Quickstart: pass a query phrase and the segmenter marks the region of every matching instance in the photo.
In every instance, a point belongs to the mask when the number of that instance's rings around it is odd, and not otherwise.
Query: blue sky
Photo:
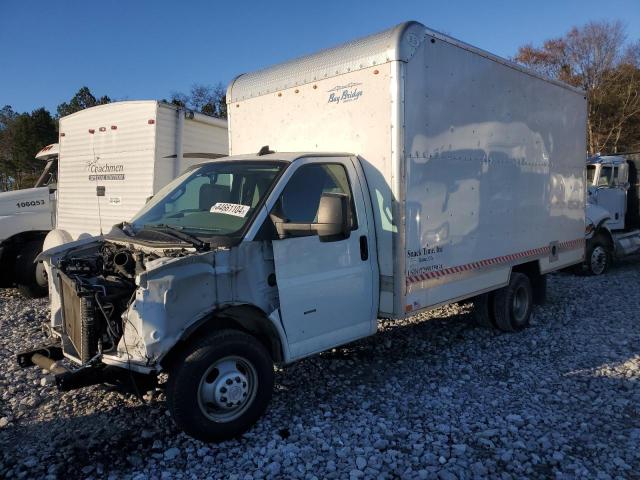
[[[563,34],[572,26],[599,19],[621,20],[626,24],[629,40],[640,39],[640,0],[576,0],[500,1],[496,0],[454,1],[297,1],[151,1],[0,0],[0,106],[10,104],[18,111],[27,111],[44,106],[53,112],[58,104],[69,99],[81,86],[86,85],[97,95],[106,94],[116,99],[166,99],[172,91],[187,91],[193,83],[226,85],[235,75],[306,54],[384,29],[402,21],[413,19],[472,44],[502,56],[511,57],[520,45],[531,42],[538,45],[545,39]]]

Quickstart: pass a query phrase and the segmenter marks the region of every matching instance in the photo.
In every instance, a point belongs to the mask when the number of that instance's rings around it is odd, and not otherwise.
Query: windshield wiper
[[[149,230],[153,230],[168,234],[174,237],[185,241],[192,244],[197,250],[209,250],[209,245],[195,236],[182,231],[179,229],[166,224],[147,224],[143,226],[143,229]]]
[[[135,230],[134,232],[132,225],[128,222],[124,221],[121,223],[114,226],[120,229],[120,230],[128,236],[131,237],[135,236]]]

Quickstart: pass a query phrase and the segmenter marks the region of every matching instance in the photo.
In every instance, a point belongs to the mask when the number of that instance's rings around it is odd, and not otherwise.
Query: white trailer
[[[56,230],[51,233],[46,242],[48,248],[80,238],[108,232],[114,224],[131,219],[152,195],[190,166],[207,158],[218,158],[228,154],[228,137],[226,121],[186,110],[164,102],[150,100],[116,102],[89,108],[61,118],[59,122],[59,143],[60,157]]]
[[[584,240],[584,167],[586,104],[583,92],[539,77],[514,64],[429,29],[413,21],[375,35],[304,58],[236,78],[227,91],[231,157],[199,164],[165,187],[129,223],[108,236],[82,241],[43,254],[54,267],[61,307],[52,309],[52,345],[20,354],[20,365],[50,367],[62,355],[85,368],[57,373],[58,386],[64,390],[104,380],[105,365],[128,376],[168,372],[167,397],[175,423],[189,434],[208,441],[238,436],[257,420],[270,402],[274,362],[284,364],[376,333],[379,317],[400,318],[450,302],[473,298],[479,322],[509,332],[527,327],[533,303],[544,299],[544,274],[582,261]]]
[[[33,261],[42,250],[42,245],[46,235],[54,226],[56,177],[58,153],[58,143],[44,146],[34,157],[45,162],[42,173],[32,188],[0,193],[0,287],[17,286],[21,293],[28,297],[37,297],[47,295],[47,280],[42,262],[37,264]]]

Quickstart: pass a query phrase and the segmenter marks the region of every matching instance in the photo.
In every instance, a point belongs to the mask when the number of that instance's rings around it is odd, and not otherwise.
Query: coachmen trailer
[[[375,333],[379,317],[401,318],[438,305],[472,298],[477,321],[509,332],[527,327],[533,303],[544,300],[545,274],[582,261],[584,238],[584,167],[586,104],[583,92],[540,77],[513,64],[412,22],[342,46],[237,78],[227,90],[231,157],[197,165],[165,187],[128,223],[109,235],[44,252],[54,268],[63,308],[53,309],[51,345],[18,355],[20,365],[51,368],[57,358],[66,357],[79,367],[57,372],[56,381],[62,390],[98,382],[116,374],[149,379],[168,371],[167,398],[175,423],[189,434],[208,441],[240,435],[258,419],[268,405],[273,384],[273,363],[285,364]]]
[[[113,225],[132,218],[152,195],[193,164],[201,162],[205,158],[214,158],[228,155],[228,135],[226,121],[186,110],[164,102],[152,101],[123,101],[93,107],[61,118],[59,122],[60,133],[59,142],[60,155],[57,218],[56,229],[47,242],[48,247],[109,231]]]

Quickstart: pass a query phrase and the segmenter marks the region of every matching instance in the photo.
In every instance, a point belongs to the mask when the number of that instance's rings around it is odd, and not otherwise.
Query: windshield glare
[[[186,172],[159,191],[131,222],[135,231],[161,225],[165,225],[179,229],[197,236],[231,235],[242,230],[262,201],[283,168],[284,163],[263,161],[257,162],[234,161],[210,163]]]

